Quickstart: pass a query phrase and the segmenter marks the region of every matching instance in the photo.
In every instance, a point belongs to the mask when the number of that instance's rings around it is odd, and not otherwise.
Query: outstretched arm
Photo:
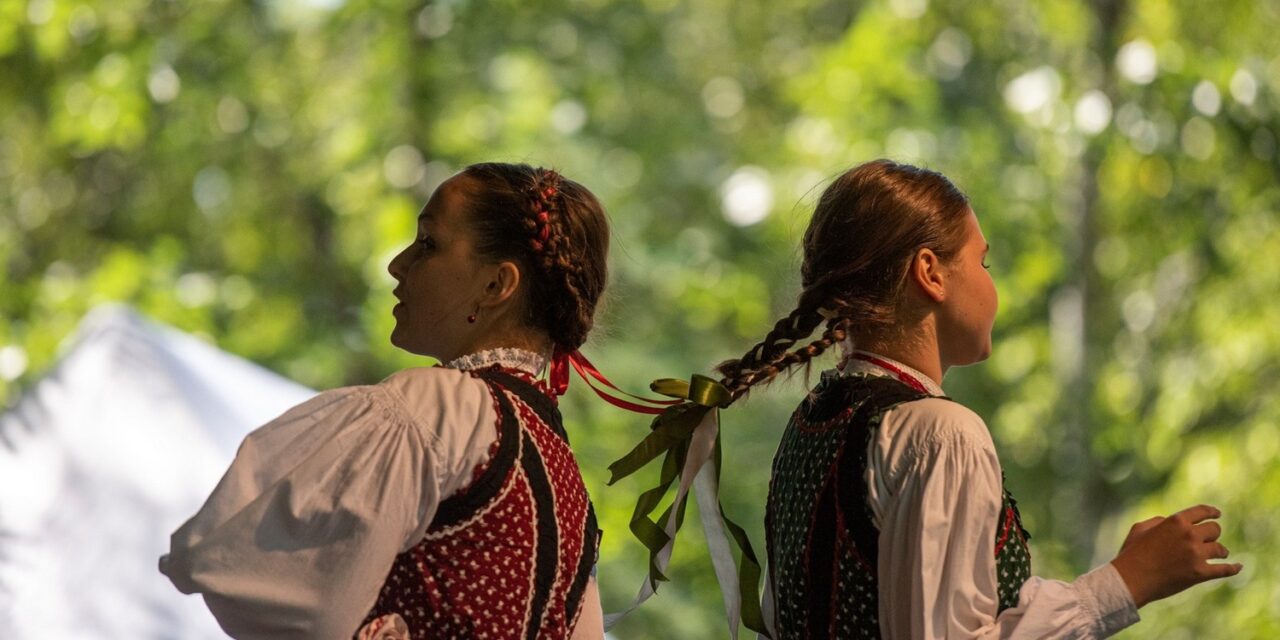
[[[433,472],[432,442],[409,419],[394,410],[381,387],[357,387],[326,392],[252,433],[242,445],[232,465],[200,511],[173,535],[170,553],[161,558],[160,568],[183,593],[200,593],[225,631],[234,638],[349,638],[372,605],[395,557],[409,541],[420,537],[439,500]]]
[[[881,472],[872,478],[873,502],[881,530],[878,564],[880,625],[885,638],[962,639],[1002,639],[1103,638],[1137,621],[1136,607],[1116,570],[1107,564],[1069,583],[1032,577],[1021,587],[1016,605],[999,612],[998,568],[994,552],[996,529],[1003,503],[1000,465],[984,423],[972,412],[946,400],[932,399],[905,404],[887,414],[881,428],[887,437],[898,431],[900,437],[871,452],[871,470]]]

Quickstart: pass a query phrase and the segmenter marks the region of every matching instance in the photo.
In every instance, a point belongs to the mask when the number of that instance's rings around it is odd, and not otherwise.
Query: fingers
[[[1210,505],[1201,504],[1183,510],[1171,517],[1183,519],[1191,524],[1195,524],[1207,519],[1217,518],[1221,516],[1220,510]]]
[[[1204,581],[1229,577],[1239,574],[1244,567],[1241,563],[1211,563],[1206,561],[1225,559],[1229,556],[1229,551],[1221,542],[1212,541],[1203,545],[1205,562],[1201,562],[1196,572]]]
[[[1208,522],[1203,522],[1194,526],[1192,530],[1195,539],[1207,542],[1214,542],[1218,540],[1221,534],[1221,525],[1213,520]]]
[[[1229,555],[1229,550],[1223,545],[1217,542],[1213,542],[1205,545],[1206,552],[1205,557],[1207,559],[1226,559]]]
[[[1219,579],[1234,576],[1240,573],[1243,567],[1240,563],[1217,563],[1215,564],[1206,564],[1202,570],[1201,573],[1205,580]]]

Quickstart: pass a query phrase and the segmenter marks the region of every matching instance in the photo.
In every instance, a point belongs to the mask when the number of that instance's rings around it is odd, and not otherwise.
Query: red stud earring
[[[478,311],[477,309],[477,313],[473,313],[468,316],[467,319],[468,323],[475,323],[477,320],[477,315]]]

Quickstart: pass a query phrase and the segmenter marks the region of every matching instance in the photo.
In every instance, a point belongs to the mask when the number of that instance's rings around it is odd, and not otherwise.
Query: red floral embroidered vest
[[[567,638],[572,634],[596,558],[599,534],[593,510],[554,401],[522,374],[495,366],[470,372],[488,385],[499,414],[499,438],[492,456],[468,488],[442,502],[422,542],[396,558],[375,605],[361,625],[388,614],[399,614],[406,622],[412,638]]]

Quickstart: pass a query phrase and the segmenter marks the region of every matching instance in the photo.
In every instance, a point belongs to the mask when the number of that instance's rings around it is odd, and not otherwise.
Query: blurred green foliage
[[[414,214],[436,184],[467,163],[494,159],[552,165],[592,187],[611,210],[614,233],[612,290],[598,332],[586,350],[620,384],[638,390],[651,378],[699,371],[747,349],[795,301],[799,238],[821,182],[854,163],[885,155],[942,170],[969,193],[989,238],[1001,302],[992,359],[949,376],[948,391],[987,418],[1033,534],[1038,574],[1067,578],[1111,557],[1130,522],[1206,500],[1224,508],[1225,542],[1248,567],[1242,576],[1152,605],[1129,637],[1275,637],[1280,634],[1279,535],[1280,301],[1280,187],[1280,58],[1275,47],[1280,5],[1253,1],[998,0],[988,3],[676,0],[550,2],[378,0],[163,1],[0,0],[0,401],[10,401],[57,357],[57,347],[89,307],[119,299],[314,387],[369,382],[417,361],[389,346],[391,286],[384,264],[412,233]],[[625,529],[632,501],[646,478],[605,489],[605,467],[645,432],[644,421],[595,402],[579,386],[565,409],[606,532],[600,573],[607,610],[621,606],[640,583],[644,557]],[[760,393],[727,415],[725,503],[763,551],[762,509],[776,436],[804,390],[798,381]],[[700,544],[689,534],[676,552],[674,583],[615,630],[617,637],[714,637],[723,634],[718,591]]]

